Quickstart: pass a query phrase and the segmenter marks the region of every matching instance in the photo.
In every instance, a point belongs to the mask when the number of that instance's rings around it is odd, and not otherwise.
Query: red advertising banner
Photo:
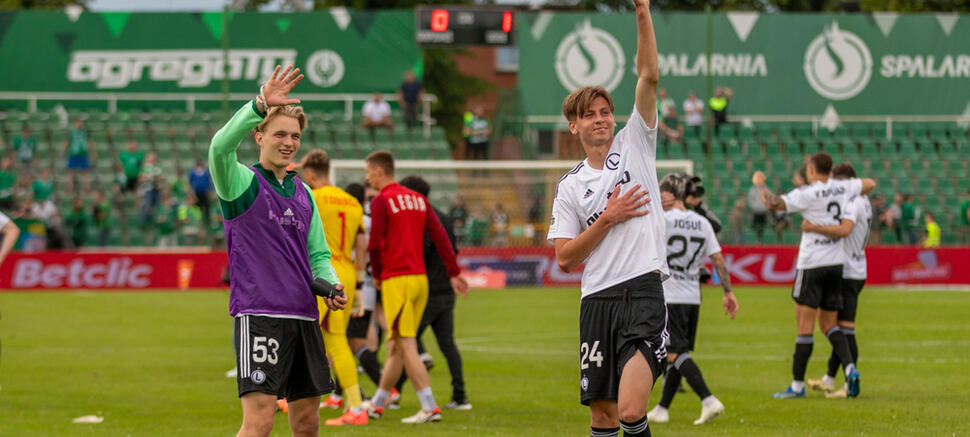
[[[52,251],[35,253],[12,253],[0,266],[0,289],[13,290],[23,289],[42,290],[87,289],[177,289],[210,288],[219,287],[227,261],[226,252],[86,252]]]
[[[0,290],[116,289],[122,290],[153,289],[203,289],[220,287],[227,260],[226,252],[164,252],[85,252],[54,251],[34,253],[12,253],[0,266]],[[552,247],[468,247],[461,250],[459,261],[465,273],[477,286],[492,288],[506,286],[579,285],[583,267],[567,274],[559,270]],[[868,284],[888,285],[899,284],[970,284],[970,248],[949,248],[929,249],[884,246],[867,248]],[[790,285],[794,281],[797,248],[786,246],[723,246],[723,252],[734,284]]]
[[[948,248],[926,249],[911,247],[896,247],[884,246],[867,248],[868,276],[867,283],[884,285],[903,284],[970,284],[970,248]],[[550,247],[480,247],[461,249],[460,263],[466,268],[477,268],[483,266],[507,271],[509,285],[579,285],[582,268],[570,273],[560,271],[555,261],[554,250]],[[734,284],[780,285],[793,283],[796,274],[797,246],[722,246],[723,253]]]

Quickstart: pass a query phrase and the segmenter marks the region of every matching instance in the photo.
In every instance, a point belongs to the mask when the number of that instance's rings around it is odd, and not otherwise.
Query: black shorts
[[[689,304],[667,304],[668,320],[669,342],[667,348],[668,353],[682,354],[693,350],[696,336],[699,316],[699,305]]]
[[[801,270],[798,269],[793,289],[792,296],[796,303],[813,308],[831,311],[837,311],[842,309],[842,279],[843,265],[833,265]]]
[[[372,316],[372,310],[366,310],[363,316],[358,318],[351,317],[346,330],[346,338],[366,338]]]
[[[857,309],[858,297],[862,290],[865,284],[865,280],[843,278],[842,283],[842,291],[843,307],[838,313],[838,321],[845,321],[854,322],[856,317]]]
[[[652,272],[624,282],[586,297],[582,299],[580,311],[580,338],[581,402],[584,406],[597,399],[617,399],[620,376],[625,365],[639,349],[647,360],[655,380],[661,375],[666,357],[667,325],[667,314],[660,274]]]
[[[234,317],[234,338],[238,372],[237,381],[239,397],[251,392],[261,392],[292,400],[297,400],[329,393],[334,387],[326,357],[322,335],[318,324],[313,321],[250,315]]]

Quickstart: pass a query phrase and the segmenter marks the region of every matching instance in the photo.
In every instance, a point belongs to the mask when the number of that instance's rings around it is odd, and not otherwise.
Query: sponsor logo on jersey
[[[584,199],[588,198],[594,194],[594,193],[591,189],[587,189],[584,195]]]
[[[291,209],[289,208],[287,208],[283,215],[288,217],[292,217],[294,215]]]

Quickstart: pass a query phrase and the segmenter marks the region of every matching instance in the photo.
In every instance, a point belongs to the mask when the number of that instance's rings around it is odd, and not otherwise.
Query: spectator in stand
[[[749,190],[747,198],[748,207],[751,212],[752,222],[752,229],[754,230],[758,244],[764,244],[763,236],[769,214],[768,210],[760,199],[760,195],[756,187],[752,186]]]
[[[91,167],[91,163],[94,154],[89,152],[89,146],[92,146],[89,137],[89,133],[84,127],[84,121],[79,118],[74,120],[74,126],[70,129],[68,138],[63,142],[63,147],[67,152],[68,156],[67,169],[69,173],[67,192],[74,192],[74,187],[76,174],[79,170],[82,174],[82,181],[85,191],[90,191],[90,179],[88,173]]]
[[[399,88],[397,95],[398,102],[402,110],[407,134],[410,137],[411,130],[418,125],[418,117],[421,101],[423,100],[424,92],[421,82],[417,81],[412,71],[405,72],[405,79]]]
[[[504,246],[508,245],[509,221],[509,216],[505,211],[502,203],[497,203],[491,217],[492,225],[492,237],[491,244],[497,246]]]
[[[98,244],[101,247],[106,247],[111,229],[110,217],[113,206],[100,189],[95,193],[95,202],[92,208],[92,215],[95,226],[97,230]]]
[[[729,102],[733,97],[733,91],[729,88],[722,86],[716,87],[715,95],[709,100],[709,107],[711,108],[714,127],[714,134],[718,136],[721,125],[727,123],[727,107]]]
[[[121,244],[127,247],[130,243],[129,230],[128,226],[127,215],[125,212],[126,206],[126,198],[122,190],[122,185],[117,183],[110,185],[111,194],[109,197],[112,208],[117,215],[119,220],[119,227],[121,231]]]
[[[467,149],[470,155],[470,159],[476,160],[480,159],[483,160],[488,158],[489,140],[492,130],[490,121],[485,115],[484,108],[480,105],[476,105],[473,111],[464,113],[464,124],[463,133],[467,139]]]
[[[970,190],[968,190],[963,201],[960,206],[958,223],[960,223],[961,235],[962,233],[961,243],[965,245],[970,245]]]
[[[925,235],[922,239],[921,244],[923,248],[936,248],[940,246],[941,242],[941,229],[935,220],[935,215],[931,212],[927,211],[925,214]]]
[[[882,230],[892,228],[887,224],[891,221],[891,217],[888,213],[888,208],[885,203],[884,197],[879,193],[871,197],[872,215],[872,224],[870,228],[870,237],[868,243],[870,245],[878,245],[882,244]]]
[[[138,146],[136,141],[132,139],[128,141],[127,149],[119,153],[119,159],[122,166],[125,179],[123,191],[128,192],[134,192],[137,188],[145,157],[143,153],[138,150]]]
[[[379,127],[383,127],[387,129],[392,140],[393,138],[393,123],[390,105],[385,101],[379,92],[374,92],[372,99],[365,103],[362,110],[363,118],[362,126],[368,130],[371,140],[376,142],[375,128]]]
[[[203,224],[204,216],[197,202],[194,192],[189,192],[184,200],[177,208],[177,223],[181,236],[180,240],[182,244],[189,245],[198,245],[200,246],[204,244]]]
[[[919,221],[919,217],[917,213],[917,209],[913,203],[913,194],[905,194],[903,202],[901,206],[901,229],[906,238],[906,244],[915,245],[919,243],[919,239],[917,236],[917,230]]]
[[[189,182],[191,189],[194,194],[196,204],[200,210],[203,218],[202,221],[204,226],[208,229],[210,220],[210,198],[212,190],[212,182],[210,173],[204,161],[200,159],[196,161],[195,167],[190,171],[189,178]]]
[[[457,240],[460,243],[465,243],[466,231],[467,231],[466,226],[468,218],[468,212],[465,206],[463,199],[460,194],[456,194],[452,201],[452,205],[448,212],[448,216],[452,223]]]
[[[728,216],[730,233],[730,241],[734,244],[745,244],[744,228],[746,200],[740,198],[735,200],[733,208],[730,212]]]
[[[142,225],[146,232],[145,242],[152,242],[152,229],[155,223],[156,211],[159,203],[160,191],[160,180],[162,176],[162,170],[157,163],[157,156],[154,152],[150,152],[146,157],[142,172],[140,179],[139,193],[141,201],[141,214]]]
[[[660,129],[662,136],[662,141],[669,146],[671,143],[676,144],[680,144],[684,135],[684,127],[677,114],[677,110],[675,105],[665,106],[663,116],[659,122]]]
[[[15,199],[14,193],[17,182],[17,177],[13,169],[13,162],[11,158],[7,157],[3,157],[0,161],[0,209],[7,211],[13,210]]]
[[[0,245],[0,265],[15,247],[20,235],[20,230],[17,226],[8,216],[1,212],[0,213],[0,231],[3,235],[2,240],[2,245]]]
[[[188,181],[184,174],[183,170],[180,168],[176,168],[175,176],[169,183],[167,187],[176,204],[182,204],[187,197],[189,189]]]
[[[675,100],[669,97],[666,89],[661,87],[658,91],[658,110],[661,115],[665,118],[669,108],[676,108],[676,104]]]
[[[894,197],[894,203],[889,208],[887,219],[889,227],[892,228],[896,236],[896,242],[902,244],[904,241],[902,237],[902,206],[904,198],[901,193],[896,193]]]
[[[489,221],[480,207],[474,207],[468,225],[468,238],[472,246],[481,246],[484,244],[489,225]]]
[[[165,191],[162,195],[160,207],[155,213],[154,218],[154,225],[158,232],[157,246],[165,248],[170,247],[178,246],[177,224],[177,210],[178,206],[175,203],[174,199],[169,192]],[[146,244],[150,244],[150,238],[146,237]],[[145,234],[150,236],[150,233]]]
[[[51,199],[54,189],[52,177],[49,169],[43,168],[40,172],[38,177],[32,184],[33,203],[42,203],[47,202],[52,204]]]
[[[703,122],[703,116],[704,104],[697,96],[695,92],[692,89],[689,93],[688,99],[683,103],[684,119],[687,129],[693,130],[693,137],[701,137],[701,129]]]
[[[74,249],[82,248],[85,243],[87,238],[87,231],[90,220],[90,218],[85,210],[83,200],[79,197],[75,197],[72,205],[72,209],[66,214],[64,219],[65,225],[70,233]]]
[[[15,152],[18,163],[21,169],[29,171],[31,168],[33,160],[35,156],[37,146],[37,142],[29,127],[24,126],[21,132],[21,134],[13,138],[12,147]]]

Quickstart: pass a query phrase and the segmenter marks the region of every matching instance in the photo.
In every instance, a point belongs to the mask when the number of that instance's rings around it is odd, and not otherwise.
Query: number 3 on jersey
[[[601,341],[595,341],[590,349],[588,342],[583,342],[581,345],[581,370],[585,370],[589,367],[590,363],[596,363],[597,367],[601,367],[604,359],[602,353],[597,349]]]

